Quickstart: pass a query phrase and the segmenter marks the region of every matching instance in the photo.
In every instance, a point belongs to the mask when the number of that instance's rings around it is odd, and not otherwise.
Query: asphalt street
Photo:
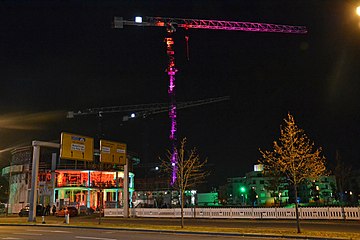
[[[113,230],[95,229],[69,228],[59,227],[61,228],[53,227],[25,226],[0,226],[0,239],[25,240],[55,240],[74,239],[79,240],[83,239],[92,240],[171,240],[175,239],[180,240],[197,240],[234,239],[254,240],[275,239],[277,238],[269,238],[263,237],[259,238],[255,237],[226,236],[222,235],[192,234],[165,233],[151,232]]]
[[[271,237],[275,239],[282,235],[282,239],[298,237],[305,239],[310,236],[315,237],[312,239],[327,239],[330,237],[337,239],[360,239],[360,222],[356,221],[302,220],[301,225],[302,235],[296,235],[296,224],[295,220],[290,220],[220,219],[185,219],[185,227],[183,232],[180,228],[180,219],[174,218],[129,218],[111,217],[101,218],[101,224],[99,224],[99,216],[95,214],[90,216],[82,216],[70,218],[70,225],[64,224],[64,217],[46,216],[45,218],[46,222],[42,223],[42,218],[37,216],[36,223],[29,223],[26,217],[22,217],[12,216],[0,218],[0,239],[50,239],[93,239],[105,240],[118,239],[119,235],[123,239],[151,239],[155,235],[154,239],[183,239],[185,235],[187,239],[222,239],[226,237],[230,237],[240,239],[265,239]],[[199,234],[201,232],[206,232],[206,237],[203,233]],[[192,234],[192,232],[197,232],[197,234]]]

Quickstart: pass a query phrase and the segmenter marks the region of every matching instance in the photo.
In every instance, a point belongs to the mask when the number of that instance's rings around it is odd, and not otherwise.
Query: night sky
[[[360,18],[355,13],[355,1],[335,0],[307,0],[167,1],[0,1],[0,150],[22,144],[31,144],[32,140],[58,140],[62,131],[70,132],[95,137],[99,132],[98,119],[93,116],[66,119],[66,111],[98,107],[169,102],[167,91],[168,79],[166,72],[167,60],[164,41],[165,28],[127,26],[123,29],[111,29],[113,16],[121,16],[131,21],[135,15],[259,22],[305,26],[309,31],[307,35],[210,30],[178,29],[175,38],[176,64],[179,70],[176,76],[176,101],[189,101],[229,95],[231,100],[178,111],[178,139],[187,136],[189,147],[196,147],[203,158],[207,157],[214,171],[208,181],[211,186],[224,183],[227,177],[242,176],[253,168],[260,156],[258,148],[271,150],[273,141],[279,138],[279,128],[288,112],[293,114],[298,125],[318,147],[322,147],[330,167],[334,163],[335,153],[338,149],[344,161],[355,168],[359,168],[360,124]],[[103,115],[101,130],[106,139],[127,143],[130,151],[137,152],[144,162],[155,162],[170,146],[168,138],[170,125],[168,115],[164,113],[145,118],[122,123],[122,114]],[[185,35],[189,36],[189,62],[186,57]]]

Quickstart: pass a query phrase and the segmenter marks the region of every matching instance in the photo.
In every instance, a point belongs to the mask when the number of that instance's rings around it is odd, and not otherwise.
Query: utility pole
[[[32,143],[33,149],[32,169],[31,182],[31,187],[30,196],[29,203],[30,201],[29,213],[28,222],[36,222],[36,207],[37,203],[38,175],[39,168],[40,150],[41,147],[55,148],[59,149],[60,148],[60,144],[48,142],[37,141],[33,141]]]

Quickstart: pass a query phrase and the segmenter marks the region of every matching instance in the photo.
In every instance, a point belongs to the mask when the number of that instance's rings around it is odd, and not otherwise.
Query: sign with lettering
[[[104,163],[111,163],[115,164],[124,165],[126,164],[126,144],[124,143],[114,142],[106,140],[100,140],[100,161]]]
[[[61,133],[61,140],[60,157],[62,158],[75,160],[92,161],[93,161],[94,157],[94,139],[92,138],[70,133]]]

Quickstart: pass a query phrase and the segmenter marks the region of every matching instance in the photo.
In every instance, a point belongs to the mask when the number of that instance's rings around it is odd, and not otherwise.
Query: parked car
[[[73,217],[78,215],[78,209],[76,207],[68,206],[66,207],[64,207],[59,210],[55,213],[55,216],[60,217],[64,217],[67,212],[68,212],[70,217]]]
[[[31,206],[27,205],[19,211],[19,215],[20,217],[29,216],[29,211],[30,207]],[[44,213],[44,207],[41,205],[37,205],[36,208],[36,216],[42,216]]]
[[[83,205],[79,207],[79,215],[90,215],[94,213],[94,209],[92,208],[87,208],[87,207]]]

